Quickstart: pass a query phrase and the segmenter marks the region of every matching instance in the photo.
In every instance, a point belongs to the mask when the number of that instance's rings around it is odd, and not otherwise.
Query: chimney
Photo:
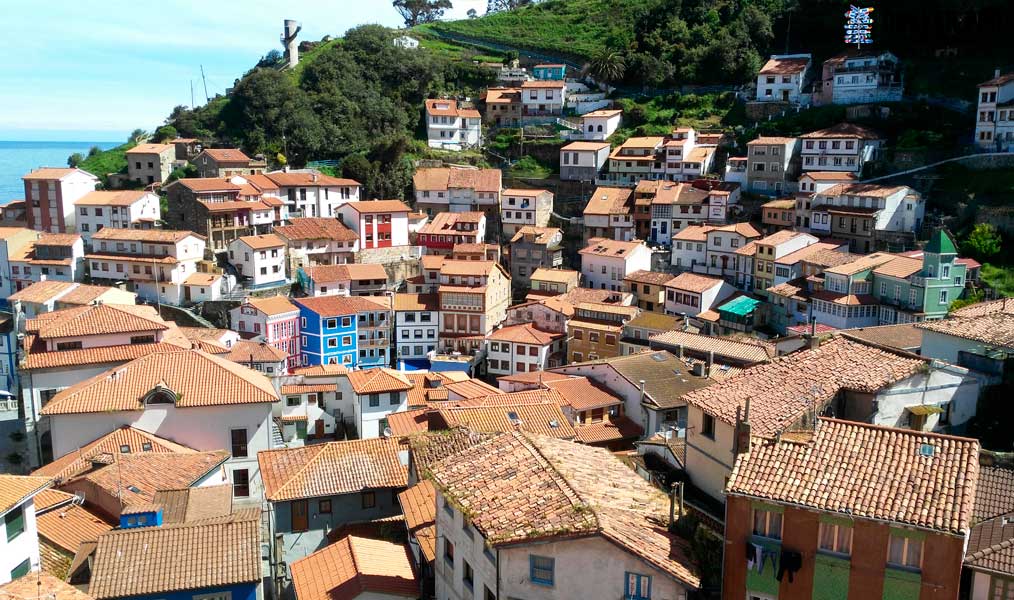
[[[682,330],[684,331],[688,331],[690,326],[689,321],[689,315],[685,314],[684,315],[683,326]]]
[[[699,361],[694,361],[692,368],[692,374],[697,377],[705,377],[705,367],[704,363]]]
[[[709,352],[706,364],[705,372],[709,375],[714,361],[714,351],[709,351]]]
[[[645,380],[641,379],[643,380],[639,380],[640,400],[643,403],[645,396]]]
[[[750,399],[748,396],[743,409],[743,415],[741,420],[739,414],[741,410],[737,406],[737,418],[735,446],[735,452],[737,455],[743,453],[748,452],[750,447],[751,427],[749,422],[750,404]]]
[[[682,360],[684,357],[683,348],[683,344],[679,344],[677,350],[678,348],[678,358]]]

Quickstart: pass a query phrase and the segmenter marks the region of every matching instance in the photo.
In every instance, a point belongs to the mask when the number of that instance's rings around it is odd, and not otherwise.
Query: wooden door
[[[296,532],[301,531],[306,531],[308,528],[308,504],[307,500],[299,500],[291,502],[291,511],[292,531]]]
[[[315,423],[315,429],[314,434],[316,438],[320,438],[324,437],[325,433],[325,425],[323,419],[318,419]]]

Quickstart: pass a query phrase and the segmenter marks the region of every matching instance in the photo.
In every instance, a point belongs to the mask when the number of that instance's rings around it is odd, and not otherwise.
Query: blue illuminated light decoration
[[[865,44],[870,44],[873,42],[872,35],[872,28],[873,20],[870,15],[874,9],[872,7],[864,8],[851,5],[849,9],[845,14],[847,21],[844,27],[845,31],[844,40],[846,44],[856,44],[858,48]]]

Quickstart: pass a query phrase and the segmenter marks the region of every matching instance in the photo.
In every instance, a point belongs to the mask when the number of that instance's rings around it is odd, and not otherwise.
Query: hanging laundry
[[[802,566],[802,556],[799,552],[788,550],[782,550],[780,557],[780,567],[777,572],[776,579],[781,582],[785,573],[788,572],[789,583],[792,583],[794,579],[794,574],[800,570]]]

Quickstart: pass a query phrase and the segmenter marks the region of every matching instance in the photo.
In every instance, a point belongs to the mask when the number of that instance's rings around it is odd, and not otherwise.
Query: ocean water
[[[33,169],[40,167],[65,167],[69,156],[77,151],[85,155],[93,145],[105,150],[117,146],[115,142],[84,142],[34,141],[0,141],[0,206],[12,200],[24,197],[24,189],[21,177]]]

